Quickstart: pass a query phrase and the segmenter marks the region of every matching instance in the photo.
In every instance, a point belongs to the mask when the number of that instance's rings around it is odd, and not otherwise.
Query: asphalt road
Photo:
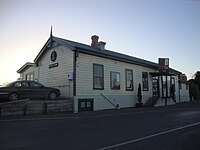
[[[115,110],[92,112],[88,112],[76,114],[49,115],[47,116],[30,116],[13,118],[0,118],[0,150],[8,150],[12,149],[17,150],[42,150],[46,149],[51,150],[79,150],[112,149],[149,150],[200,150],[200,104],[184,103],[186,104],[179,104],[175,106],[171,106],[155,108],[138,108]]]

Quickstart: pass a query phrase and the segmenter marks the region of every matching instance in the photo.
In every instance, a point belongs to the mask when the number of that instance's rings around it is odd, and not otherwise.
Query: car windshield
[[[12,83],[9,83],[3,86],[5,87],[9,87],[15,82],[10,82]]]

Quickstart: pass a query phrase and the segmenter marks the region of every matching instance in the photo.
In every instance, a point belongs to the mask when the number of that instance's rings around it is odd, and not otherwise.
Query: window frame
[[[149,87],[148,78],[148,72],[142,72],[142,85],[143,91],[149,91]],[[146,78],[143,77],[146,76]],[[147,80],[144,80],[145,79]],[[148,87],[145,87],[146,86]]]
[[[112,71],[110,73],[110,88],[113,90],[120,90],[121,89],[121,85],[120,72],[116,72]],[[114,74],[119,74],[119,87],[115,86],[114,88],[113,84],[114,86],[113,81],[113,76],[112,75]]]
[[[93,89],[96,90],[104,90],[104,65],[98,64],[93,64]],[[102,77],[96,76],[95,75],[95,66],[102,67]],[[99,87],[95,87],[95,79],[97,78],[102,80],[99,81],[103,83],[99,83],[102,84],[102,87],[98,88]]]
[[[125,69],[125,79],[126,91],[133,91],[134,90],[133,81],[133,70],[129,69]],[[131,78],[132,79],[127,79],[128,72],[131,72]],[[128,80],[130,81],[132,87],[130,88],[127,87],[128,84],[127,83]]]
[[[27,73],[25,76],[25,80],[30,81],[34,81],[35,79],[34,80],[35,74],[34,70],[33,72]]]

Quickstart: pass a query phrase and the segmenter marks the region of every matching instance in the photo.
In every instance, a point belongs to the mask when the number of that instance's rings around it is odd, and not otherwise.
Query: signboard
[[[159,68],[160,72],[168,72],[169,68],[169,58],[159,58]]]
[[[57,63],[53,63],[55,64],[50,64],[49,66],[49,70],[51,68],[58,67],[59,64]]]
[[[56,51],[53,51],[51,54],[51,61],[54,62],[55,62],[56,58],[57,60],[57,55]]]
[[[56,51],[52,51],[50,58],[52,62],[55,62],[57,58],[57,54]],[[59,63],[54,63],[49,65],[49,69],[52,68],[60,66],[59,65]]]

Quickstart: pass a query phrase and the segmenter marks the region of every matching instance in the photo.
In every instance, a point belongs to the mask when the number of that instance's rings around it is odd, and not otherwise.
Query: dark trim
[[[74,51],[73,56],[73,96],[76,96],[76,68],[77,54],[79,52],[75,51]]]
[[[171,72],[150,72],[149,74],[153,76],[159,76],[166,75],[171,76],[175,76],[177,75]]]
[[[161,76],[161,83],[162,93],[162,97],[161,95],[162,99],[164,96],[163,83],[163,76]]]
[[[93,86],[93,90],[104,90],[104,65],[93,63]],[[100,78],[103,80],[102,83],[102,88],[95,88],[95,78],[98,78],[96,77],[95,76],[95,72],[94,71],[95,71],[94,67],[97,66],[101,66],[102,68],[102,77],[97,77]]]
[[[126,91],[133,91],[134,90],[133,77],[133,70],[129,69],[125,69],[125,81]],[[131,82],[132,80],[131,85],[132,85],[131,89],[127,89],[127,71],[130,71],[132,75],[132,77]]]

